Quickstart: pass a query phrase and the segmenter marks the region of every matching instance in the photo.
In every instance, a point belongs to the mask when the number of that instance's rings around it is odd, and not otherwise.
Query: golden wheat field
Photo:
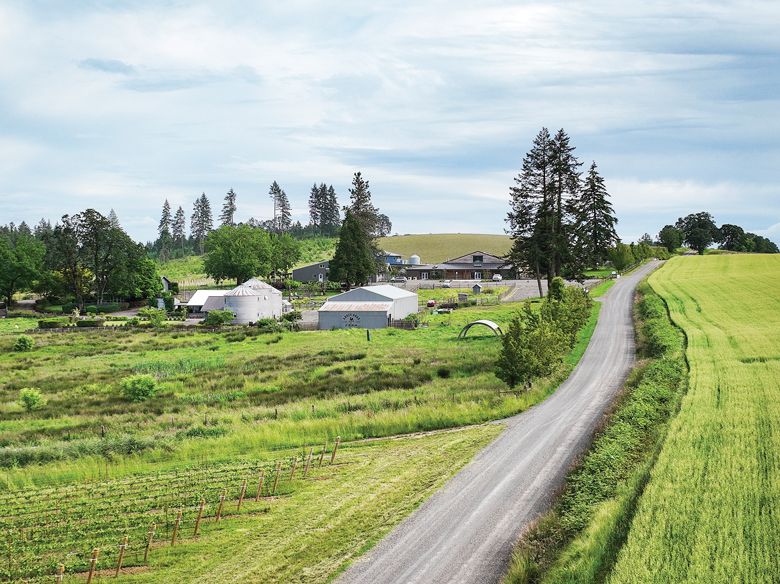
[[[667,302],[672,319],[687,334],[687,355],[690,366],[690,386],[637,509],[628,536],[609,581],[614,584],[699,582],[708,584],[739,582],[780,582],[780,255],[728,255],[674,258],[650,278],[650,284]]]

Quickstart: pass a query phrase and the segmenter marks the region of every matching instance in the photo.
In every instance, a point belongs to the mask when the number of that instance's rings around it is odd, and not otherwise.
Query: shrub
[[[38,321],[38,329],[49,329],[66,327],[69,323],[69,320],[66,318],[53,318],[49,319],[43,319]]]
[[[282,316],[283,321],[292,322],[298,321],[302,319],[302,315],[301,311],[294,310],[287,313]]]
[[[139,316],[148,320],[152,327],[161,327],[167,318],[167,314],[165,310],[151,307],[145,307],[139,310]]]
[[[34,388],[24,388],[20,390],[19,398],[19,402],[26,411],[30,412],[41,407],[45,404],[45,400],[39,390]]]
[[[98,310],[97,306],[91,305],[86,307],[85,308],[85,313],[92,315],[96,315],[98,311]]]
[[[124,378],[120,383],[123,396],[128,400],[132,402],[141,402],[153,397],[157,389],[157,381],[153,376],[146,374],[141,374]]]
[[[76,322],[76,327],[86,328],[99,327],[103,326],[104,320],[96,318],[94,319],[83,319]]]
[[[277,333],[283,331],[283,326],[279,322],[272,318],[259,319],[255,324],[259,332],[264,333]]]
[[[22,352],[31,351],[34,346],[34,340],[30,336],[26,335],[20,335],[16,340],[13,345],[13,350],[17,352]]]
[[[203,322],[204,326],[220,326],[230,324],[235,318],[235,314],[230,310],[212,310],[207,315]]]
[[[450,369],[445,367],[439,367],[437,370],[437,374],[439,378],[446,379],[450,377],[451,373]]]

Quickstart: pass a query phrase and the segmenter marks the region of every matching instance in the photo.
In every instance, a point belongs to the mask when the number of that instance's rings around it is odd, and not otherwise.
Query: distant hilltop
[[[499,256],[505,255],[511,247],[511,240],[507,235],[491,234],[414,234],[385,237],[378,240],[378,247],[384,251],[401,254],[405,260],[413,254],[419,255],[423,263],[437,263],[473,252],[477,250]]]

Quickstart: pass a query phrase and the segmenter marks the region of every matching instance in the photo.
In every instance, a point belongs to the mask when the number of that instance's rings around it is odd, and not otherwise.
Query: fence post
[[[87,584],[91,584],[94,574],[96,567],[98,557],[99,553],[99,548],[93,548],[91,557],[90,562],[90,566],[86,582]]]
[[[174,546],[176,542],[176,539],[182,517],[182,508],[178,512],[173,529],[172,534],[171,542],[171,546]]]
[[[332,454],[330,462],[331,466],[334,463],[338,447],[339,447],[340,441],[340,436],[337,436],[337,437]]]
[[[275,495],[281,469],[281,465],[282,465],[281,461],[277,461],[277,462],[273,487],[271,495]]]
[[[319,457],[318,468],[322,466],[324,455],[327,449],[327,439],[324,444],[323,448]]]
[[[247,484],[247,479],[243,479],[242,485],[239,499],[237,505],[237,512],[240,511],[241,506],[243,502],[245,496]]]
[[[117,562],[117,565],[115,573],[115,577],[118,577],[120,572],[123,560],[128,543],[128,536],[126,535],[123,540],[123,542],[119,547],[119,554]]]
[[[153,540],[155,534],[156,524],[152,523],[148,532],[148,536],[146,545],[144,553],[144,557],[143,561],[145,565],[147,564],[148,556]]]
[[[260,501],[262,496],[262,489],[263,487],[265,470],[261,469],[259,473],[259,479],[256,497],[256,501]]]
[[[309,452],[306,460],[303,476],[305,479],[309,470],[311,461],[312,460],[313,450],[313,446]]]
[[[290,476],[289,479],[291,481],[293,480],[297,466],[297,456],[293,458]]]
[[[199,528],[203,513],[206,501],[205,502],[205,498],[201,498],[200,505],[198,513],[195,524],[193,536],[197,536],[199,532]]]
[[[62,583],[64,579],[64,572],[65,568],[64,564],[59,564],[56,576],[55,577],[55,583],[58,584],[62,584]]]
[[[224,502],[226,495],[226,490],[223,490],[222,494],[220,496],[220,500],[219,505],[217,510],[216,519],[217,522],[220,521],[222,513]]]

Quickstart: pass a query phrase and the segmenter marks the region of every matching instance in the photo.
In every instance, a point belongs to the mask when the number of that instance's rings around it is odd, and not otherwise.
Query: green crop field
[[[692,582],[713,583],[780,581],[780,444],[780,257],[769,255],[710,255],[702,257],[674,258],[650,278],[650,284],[667,302],[672,319],[688,336],[687,356],[690,366],[690,386],[639,503],[628,536],[609,581],[614,584],[655,582],[664,583]]]
[[[414,254],[419,255],[423,263],[436,263],[451,259],[476,251],[499,255],[507,254],[511,246],[511,240],[507,235],[487,234],[420,234],[418,235],[404,235],[380,238],[378,242],[379,247],[386,251],[402,254],[406,258]]]
[[[520,412],[543,399],[577,362],[593,329],[599,305],[569,358],[553,378],[539,380],[528,393],[510,394],[493,373],[500,342],[488,331],[475,331],[473,339],[455,340],[463,324],[486,317],[505,325],[519,305],[500,304],[460,309],[451,314],[426,316],[420,330],[374,330],[370,342],[362,330],[259,334],[259,330],[239,327],[214,333],[196,328],[159,330],[111,329],[29,333],[35,343],[32,351],[17,353],[10,349],[28,319],[6,319],[0,337],[0,580],[50,581],[57,565],[64,562],[68,575],[88,570],[90,549],[100,548],[99,569],[109,574],[124,535],[130,539],[124,563],[134,574],[125,578],[159,582],[191,580],[217,581],[324,582],[406,515],[501,429],[496,426],[473,426]],[[146,402],[129,402],[122,396],[121,379],[142,374],[154,376],[158,392]],[[38,388],[45,401],[29,412],[18,402],[22,388]],[[316,459],[327,441],[325,464],[302,474],[310,450]],[[206,500],[201,535],[192,537],[201,497]],[[177,511],[182,510],[181,542],[170,547]],[[143,562],[146,535],[152,522],[156,529],[148,562]],[[283,464],[277,493],[270,489],[276,460]],[[260,501],[254,501],[260,469],[267,473]],[[224,491],[226,520],[216,521],[218,499]],[[337,435],[342,440],[335,466],[328,463]],[[242,480],[248,480],[247,501],[237,510]],[[293,459],[299,470],[291,480]]]

